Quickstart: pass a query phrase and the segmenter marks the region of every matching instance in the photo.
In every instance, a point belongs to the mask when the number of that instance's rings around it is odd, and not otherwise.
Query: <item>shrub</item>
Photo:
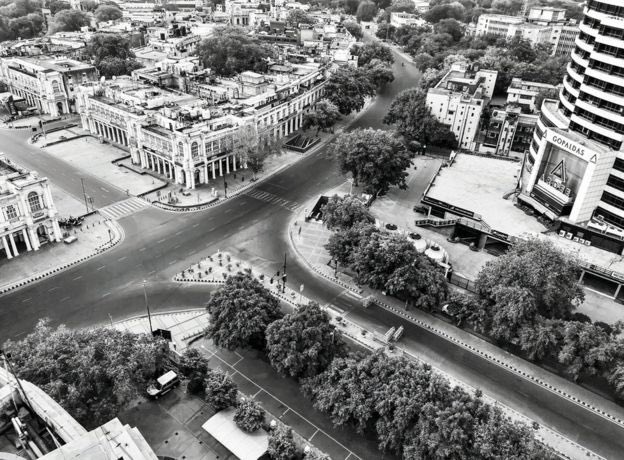
[[[250,433],[254,432],[261,428],[265,419],[265,412],[261,406],[254,400],[248,400],[241,403],[236,410],[234,417],[234,421],[241,430]]]

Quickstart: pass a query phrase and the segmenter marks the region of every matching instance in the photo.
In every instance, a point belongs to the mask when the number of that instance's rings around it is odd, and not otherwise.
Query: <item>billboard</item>
[[[538,178],[550,186],[564,194],[571,197],[576,196],[585,173],[588,163],[583,157],[563,149],[556,144],[548,143],[541,163],[539,167]]]

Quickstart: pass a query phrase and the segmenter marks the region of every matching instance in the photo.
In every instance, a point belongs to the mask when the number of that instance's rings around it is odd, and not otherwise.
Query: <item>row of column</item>
[[[15,233],[11,233],[1,237],[3,247],[5,251],[7,258],[10,259],[19,255],[15,240]],[[33,229],[29,229],[23,228],[21,231],[23,239],[26,245],[28,251],[37,250],[40,248],[39,241],[35,231]]]
[[[294,117],[281,124],[274,128],[273,135],[274,133],[275,138],[279,138],[287,136],[301,128],[302,124],[302,114],[299,114]]]
[[[95,131],[107,139],[127,147],[129,145],[126,132],[119,128],[99,122],[100,121],[94,121]]]

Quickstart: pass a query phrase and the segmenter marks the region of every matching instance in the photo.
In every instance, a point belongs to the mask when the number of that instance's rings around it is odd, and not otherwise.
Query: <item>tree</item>
[[[362,28],[361,27],[357,22],[351,21],[344,21],[342,24],[345,29],[357,40],[360,40],[363,36]]]
[[[62,0],[57,0],[49,3],[48,7],[50,10],[51,15],[54,16],[57,12],[62,10],[71,9],[71,6],[69,2]]]
[[[297,448],[293,439],[292,428],[280,424],[280,425],[271,431],[269,439],[267,452],[272,460],[292,460],[297,458]]]
[[[30,13],[27,15],[12,19],[8,23],[8,27],[11,37],[17,39],[26,39],[38,36],[43,31],[43,20],[42,16],[36,13]]]
[[[417,89],[410,89],[402,92],[393,100],[387,114],[384,119],[384,123],[393,124],[401,135],[404,136],[406,143],[417,142],[422,145],[433,145],[441,147],[456,148],[457,144],[456,137],[449,127],[439,122],[431,113],[429,108],[426,104],[426,94],[423,90]]]
[[[233,142],[233,152],[240,160],[244,164],[252,171],[252,180],[256,180],[256,174],[262,171],[264,167],[264,162],[271,151],[272,145],[268,142],[263,143],[259,137],[256,130],[256,125],[252,123],[248,123],[240,128]]]
[[[517,242],[508,252],[495,260],[488,262],[480,272],[476,282],[479,296],[488,302],[495,303],[496,290],[501,286],[509,287],[514,286],[526,290],[534,297],[536,312],[548,319],[567,318],[572,312],[584,299],[584,294],[578,282],[580,271],[577,261],[571,256],[557,248],[550,242],[543,240],[532,238]]]
[[[52,328],[48,320],[40,320],[35,327],[34,331],[18,342],[7,341],[4,345],[4,350],[11,358],[18,377],[29,381],[41,388],[63,407],[84,426],[91,429],[113,418],[132,401],[144,393],[148,383],[162,372],[168,349],[164,340],[145,334],[136,334],[103,328],[70,330],[63,326]]]
[[[268,67],[267,58],[272,55],[271,50],[256,39],[249,36],[244,30],[233,27],[217,27],[213,36],[202,41],[198,48],[198,56],[204,67],[211,70],[214,74],[224,77],[230,77],[245,71],[265,72]]]
[[[231,350],[238,348],[250,347],[262,350],[265,345],[265,331],[269,324],[282,317],[279,301],[251,275],[238,273],[227,279],[224,285],[211,298],[206,307],[210,315],[210,323],[206,332],[209,338],[213,340],[217,346]]]
[[[143,67],[143,65],[134,59],[127,60],[117,57],[108,57],[101,60],[96,66],[102,76],[109,77],[123,75],[129,75],[132,71]]]
[[[187,391],[192,394],[202,394],[204,391],[206,377],[209,371],[208,360],[197,348],[187,348],[180,358],[179,367],[181,374],[188,378],[189,382],[187,386]]]
[[[365,98],[375,96],[375,87],[369,79],[366,71],[360,68],[353,69],[341,67],[330,75],[325,86],[325,93],[330,101],[337,106],[341,114],[348,115],[353,112],[361,110],[364,106]]]
[[[216,411],[227,409],[227,408],[236,406],[237,402],[237,396],[238,392],[236,384],[231,379],[228,375],[219,369],[213,369],[207,375],[205,381],[205,398],[207,403]]]
[[[342,356],[346,350],[346,346],[342,340],[339,331],[331,324],[329,315],[314,301],[306,305],[300,305],[298,309],[283,318],[272,323],[267,329],[267,354],[272,367],[281,375],[299,378],[313,377],[326,369],[335,356]]]
[[[451,18],[455,19],[459,21],[464,21],[466,10],[464,6],[457,2],[456,3],[437,5],[432,7],[425,13],[424,18],[427,22],[436,24],[435,23],[439,22],[444,19]]]
[[[60,10],[52,19],[50,23],[48,32],[51,34],[62,31],[78,31],[83,27],[89,25],[90,21],[89,17],[81,11],[72,9],[67,10]]]
[[[391,49],[387,46],[377,41],[374,41],[363,44],[353,46],[352,53],[358,57],[358,66],[361,67],[365,66],[375,60],[381,61],[387,64],[391,64],[394,62],[394,58]]]
[[[324,224],[330,229],[345,229],[353,227],[356,224],[363,222],[372,223],[374,220],[365,205],[359,198],[352,196],[342,196],[334,195],[328,199],[328,202],[321,207],[321,211]]]
[[[300,24],[304,24],[308,25],[310,24],[314,24],[315,20],[308,15],[307,13],[300,9],[294,8],[288,12],[287,23],[292,26],[299,26]]]
[[[102,4],[95,10],[94,15],[98,23],[99,22],[114,21],[123,17],[122,11],[117,7],[112,5],[106,4]]]
[[[361,22],[361,21],[368,22],[373,20],[376,15],[378,11],[378,7],[374,2],[366,0],[362,0],[359,4],[357,8],[356,15],[357,20]]]
[[[387,64],[379,60],[375,59],[365,66],[365,70],[371,83],[377,88],[381,88],[394,80],[394,75],[391,67]]]
[[[98,7],[99,3],[94,0],[81,0],[80,4],[83,11],[91,12],[95,11]]]
[[[558,347],[561,339],[561,330],[562,326],[558,320],[539,320],[536,324],[528,326],[522,327],[518,333],[519,343],[523,351],[527,353],[528,360],[539,361],[554,354]]]
[[[240,403],[237,408],[234,415],[234,421],[239,428],[247,433],[251,433],[256,431],[262,427],[265,421],[265,412],[261,406],[255,401],[251,399],[249,399]]]
[[[430,310],[441,305],[448,295],[448,286],[441,267],[424,254],[416,253],[412,262],[397,268],[388,278],[385,284],[385,290],[398,297],[403,300],[407,300],[412,305],[418,308]]]
[[[343,229],[339,229],[331,234],[325,247],[336,262],[344,266],[351,266],[353,263],[353,255],[362,242],[366,242],[373,233],[378,233],[379,231],[373,224],[366,222],[358,222],[351,227]]]
[[[361,182],[366,192],[377,195],[386,193],[392,185],[402,189],[406,189],[407,185],[405,181],[408,175],[405,171],[411,164],[412,154],[408,152],[400,141],[390,132],[379,130],[375,130],[370,129],[358,129],[340,134],[330,148],[330,152],[339,158],[342,173],[352,173],[356,185]]]
[[[394,40],[394,38],[397,28],[387,22],[379,24],[376,32],[376,36],[380,39],[384,40],[387,39]]]
[[[305,113],[303,117],[303,126],[305,130],[316,125],[317,128],[317,136],[319,131],[328,129],[335,125],[341,118],[341,114],[336,105],[327,99],[322,99],[316,102],[311,111]]]

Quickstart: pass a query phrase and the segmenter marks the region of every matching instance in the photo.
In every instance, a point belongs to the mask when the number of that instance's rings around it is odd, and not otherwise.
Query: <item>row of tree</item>
[[[336,426],[350,425],[366,435],[376,435],[381,450],[390,451],[407,458],[552,458],[536,442],[530,429],[523,425],[510,422],[500,411],[483,402],[479,395],[472,397],[459,388],[452,388],[447,380],[426,366],[402,359],[387,358],[383,353],[346,355],[346,346],[327,314],[314,303],[302,306],[290,314],[282,315],[278,302],[259,282],[247,274],[240,273],[229,278],[207,305],[211,318],[207,334],[218,346],[227,348],[250,347],[266,351],[271,366],[282,375],[300,379],[304,393],[312,398],[316,408],[327,413]],[[226,375],[218,374],[206,380],[206,399],[216,409],[235,405],[235,387]],[[353,214],[362,215],[362,209],[336,214],[332,221],[333,225],[344,226],[354,219]],[[271,447],[294,455],[289,439],[287,431]],[[293,458],[285,455],[272,458]],[[202,367],[191,364],[188,368]]]
[[[477,296],[473,297],[456,296],[449,302],[448,310],[460,323],[467,322],[479,332],[490,336],[500,344],[517,348],[530,360],[549,363],[556,362],[575,380],[591,376],[601,376],[610,383],[617,397],[624,400],[624,340],[621,336],[622,326],[619,322],[613,325],[600,322],[592,323],[588,317],[573,311],[584,301],[584,293],[579,284],[580,268],[577,260],[546,241],[532,239],[516,243],[506,254],[486,264],[480,272],[476,281]]]
[[[130,41],[125,37],[121,35],[103,33],[93,34],[86,47],[84,54],[85,59],[93,60],[95,66],[101,75],[109,78],[113,76],[126,75],[130,74],[134,70],[143,67],[135,58],[135,54],[130,50]]]
[[[442,304],[448,295],[448,287],[441,268],[427,256],[418,252],[410,239],[401,235],[382,232],[376,228],[367,209],[359,199],[351,196],[341,197],[334,195],[321,210],[325,224],[334,231],[330,237],[326,247],[335,262],[355,273],[359,282],[384,291],[401,299],[416,307],[431,310]]]

